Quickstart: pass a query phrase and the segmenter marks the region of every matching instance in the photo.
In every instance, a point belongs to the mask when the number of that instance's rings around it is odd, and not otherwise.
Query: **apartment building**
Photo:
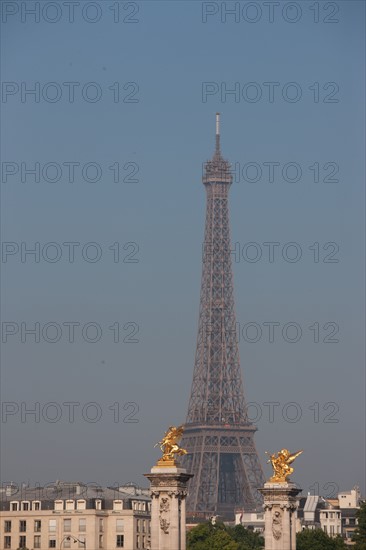
[[[114,550],[120,549],[131,550],[150,549],[150,500],[148,491],[131,486],[125,487],[107,488],[70,482],[56,482],[45,487],[21,488],[11,485],[3,489],[0,495],[0,550],[16,550],[20,549],[39,550],[57,549]]]

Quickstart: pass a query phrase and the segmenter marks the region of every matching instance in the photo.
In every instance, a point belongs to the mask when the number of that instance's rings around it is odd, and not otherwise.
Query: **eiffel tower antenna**
[[[220,114],[216,112],[216,132],[215,151],[212,159],[206,162],[203,183],[206,190],[207,200],[198,332],[192,385],[182,445],[189,452],[184,458],[184,467],[195,476],[190,480],[187,513],[190,517],[199,515],[203,517],[214,514],[229,519],[233,519],[235,508],[258,509],[263,500],[257,489],[263,485],[264,477],[253,439],[256,427],[248,420],[240,364],[236,327],[229,219],[228,195],[232,180],[230,163],[221,156],[220,131]]]
[[[216,145],[215,152],[217,156],[221,156],[220,145],[220,113],[216,113]]]

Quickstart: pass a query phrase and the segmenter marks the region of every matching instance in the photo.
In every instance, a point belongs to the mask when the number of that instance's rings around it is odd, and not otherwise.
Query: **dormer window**
[[[68,499],[70,500],[66,500],[66,511],[67,509],[69,511],[74,510],[75,505],[74,500]]]
[[[113,503],[113,510],[116,511],[122,511],[123,507],[122,506],[122,500],[114,500]]]
[[[84,499],[80,499],[78,500],[77,501],[77,510],[85,510],[86,508],[86,501]]]
[[[63,500],[55,500],[54,503],[54,507],[55,511],[62,511],[64,507],[64,503]]]

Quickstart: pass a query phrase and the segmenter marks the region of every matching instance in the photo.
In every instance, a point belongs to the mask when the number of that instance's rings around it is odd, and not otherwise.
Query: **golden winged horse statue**
[[[269,457],[267,463],[271,463],[273,468],[273,475],[269,481],[272,482],[284,482],[288,481],[288,477],[293,473],[294,469],[290,465],[297,457],[303,453],[303,449],[297,452],[291,454],[287,449],[283,449],[276,454],[271,454],[266,451],[266,453]]]
[[[179,446],[178,442],[181,438],[183,434],[184,427],[182,426],[176,427],[170,426],[164,435],[163,439],[159,442],[155,444],[155,447],[159,445],[163,454],[162,458],[158,461],[158,465],[168,465],[175,464],[175,457],[187,454],[187,451]]]

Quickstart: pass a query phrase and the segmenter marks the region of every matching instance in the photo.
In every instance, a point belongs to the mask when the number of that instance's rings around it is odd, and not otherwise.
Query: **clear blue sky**
[[[2,318],[4,330],[20,329],[2,345],[3,399],[12,415],[2,417],[2,480],[39,482],[66,479],[111,483],[132,481],[144,483],[141,474],[149,470],[159,454],[153,446],[168,425],[185,421],[193,369],[198,314],[205,204],[201,163],[214,152],[214,112],[222,112],[222,152],[242,172],[230,190],[232,239],[242,254],[234,264],[237,321],[247,337],[239,341],[246,396],[252,418],[261,406],[256,443],[264,465],[266,450],[305,448],[293,478],[308,492],[315,484],[327,495],[327,483],[336,482],[343,491],[358,483],[365,491],[364,250],[364,155],[365,5],[364,1],[312,2],[302,1],[289,8],[282,1],[273,13],[273,23],[265,3],[256,1],[257,10],[241,1],[238,21],[220,12],[220,3],[146,1],[120,6],[120,22],[114,23],[113,1],[97,2],[99,13],[81,1],[71,24],[66,6],[41,12],[39,22],[21,10],[21,2],[2,2],[2,80],[7,83],[2,98],[2,162],[7,178],[2,179],[2,241],[16,243],[3,260]],[[48,260],[61,251],[60,261],[21,259],[21,241],[29,246],[58,243],[43,250]],[[96,344],[81,339],[81,326],[92,321],[103,331]],[[119,322],[122,340],[139,324],[138,343],[113,342],[114,332],[109,327]],[[29,327],[36,322],[46,331],[37,344],[28,334],[21,341],[22,321]],[[303,332],[298,342],[289,343],[281,333],[286,323],[297,323]],[[118,162],[123,178],[138,165],[137,182],[113,182],[114,172],[108,168]],[[21,417],[21,402],[45,409],[38,423],[32,415]],[[40,163],[40,182],[27,173],[21,182],[21,162],[28,167]],[[50,343],[56,329],[44,327],[50,321],[63,328],[59,342]],[[20,91],[40,85],[39,103]],[[117,241],[122,258],[139,259],[138,263],[113,262]],[[66,242],[77,242],[74,263],[69,263]],[[74,344],[69,342],[67,322],[77,322]],[[94,166],[81,170],[89,162],[99,165],[101,180],[92,182]],[[295,242],[302,255],[298,262],[287,261],[297,251],[285,244]],[[71,424],[66,402],[76,402],[75,419]],[[252,241],[263,254],[260,260],[250,263],[256,248],[246,246]],[[276,322],[273,344],[269,342],[267,322]],[[274,261],[268,261],[268,242],[276,242]],[[212,94],[202,98],[202,85],[211,82]],[[68,172],[69,162],[77,162],[73,184]],[[276,162],[273,182],[268,181],[269,162]],[[120,97],[138,102],[114,102],[118,81]],[[74,82],[75,100],[69,102],[69,82]],[[337,342],[324,342],[338,326]],[[239,86],[240,96],[220,94]],[[87,261],[97,251],[103,255],[97,263]],[[246,341],[254,338],[258,325],[263,331],[257,342]],[[277,403],[271,423],[268,402]],[[103,416],[97,423],[89,421],[98,410]],[[122,422],[129,413],[140,422]],[[201,13],[215,11],[204,24]],[[294,340],[293,324],[285,335]],[[135,416],[129,402],[139,404]],[[50,421],[62,409],[59,422]],[[56,180],[58,166],[62,167],[61,179]],[[100,101],[90,101],[101,91]],[[91,325],[87,337],[95,337]],[[268,96],[272,81],[273,101]],[[99,246],[84,248],[91,241]],[[300,414],[298,422],[288,421]]]

